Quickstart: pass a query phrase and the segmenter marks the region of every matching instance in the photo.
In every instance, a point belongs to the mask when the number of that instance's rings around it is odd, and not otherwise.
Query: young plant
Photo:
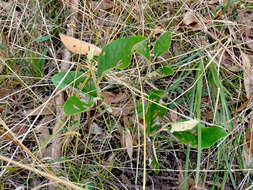
[[[99,54],[97,72],[98,81],[100,81],[106,71],[117,68],[118,69],[125,69],[131,64],[132,56],[134,52],[143,56],[148,60],[151,60],[150,51],[147,38],[142,36],[129,36],[131,37],[122,38],[114,41],[106,45]],[[93,80],[82,71],[72,71],[68,72],[61,72],[56,74],[52,79],[53,84],[59,89],[63,89],[69,86],[77,90],[77,94],[68,98],[64,105],[64,111],[66,115],[72,115],[86,111],[93,106],[94,98],[98,98],[98,94],[96,91],[96,86]],[[195,148],[198,146],[198,142],[202,142],[200,148],[207,148],[211,146],[227,135],[226,131],[222,127],[215,125],[208,128],[198,122],[200,121],[192,118],[191,120],[178,122],[171,125],[171,132],[181,143],[188,144]],[[152,138],[152,134],[160,128],[159,120],[166,114],[167,110],[165,105],[160,104],[161,97],[165,95],[165,91],[160,90],[150,91],[148,98],[148,102],[145,107],[146,131],[147,135]],[[158,38],[154,44],[154,50],[155,59],[165,53],[169,48],[171,44],[172,37],[170,31],[164,33]],[[159,68],[153,72],[153,76],[165,77],[174,74],[174,70],[168,65]],[[86,97],[85,102],[79,98],[79,93],[82,93]],[[142,108],[139,108],[139,113],[143,112]],[[117,65],[120,61],[121,65]]]

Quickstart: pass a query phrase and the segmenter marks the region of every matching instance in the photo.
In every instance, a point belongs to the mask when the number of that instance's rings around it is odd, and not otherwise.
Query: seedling
[[[132,57],[134,53],[141,55],[148,60],[151,60],[149,44],[147,38],[142,36],[129,36],[131,37],[122,38],[114,41],[106,45],[102,50],[98,57],[97,76],[97,84],[108,70],[117,69],[126,69],[131,63]],[[57,88],[62,89],[70,86],[87,97],[86,102],[79,99],[78,92],[76,95],[69,97],[64,106],[64,111],[66,115],[72,115],[86,111],[93,106],[94,98],[98,97],[98,93],[95,85],[92,79],[83,72],[79,71],[70,71],[69,73],[61,72],[55,75],[52,79],[52,81]],[[207,148],[213,145],[227,135],[226,131],[222,127],[214,125],[214,126],[208,128],[203,125],[196,119],[191,119],[193,120],[182,121],[172,124],[169,129],[174,136],[181,142],[185,144],[189,144],[195,148],[198,146],[198,131],[201,132],[201,141],[202,143],[200,148]],[[166,114],[167,110],[166,106],[160,103],[161,97],[165,95],[166,92],[161,90],[150,91],[148,98],[148,102],[145,106],[146,130],[148,137],[152,138],[152,136],[161,126],[158,121]],[[171,32],[164,32],[157,40],[154,44],[154,59],[158,58],[168,50],[171,44],[172,37]],[[162,77],[173,75],[175,71],[169,65],[158,68],[153,74]],[[139,108],[139,113],[143,113],[142,108]]]

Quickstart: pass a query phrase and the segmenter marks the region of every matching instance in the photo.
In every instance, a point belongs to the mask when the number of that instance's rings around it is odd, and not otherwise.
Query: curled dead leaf
[[[82,55],[88,54],[88,52],[93,50],[94,52],[92,53],[96,56],[99,56],[101,49],[98,47],[94,45],[83,41],[69,36],[67,36],[63,34],[59,34],[61,40],[64,45],[65,45],[67,49],[73,53],[78,54],[84,54]]]

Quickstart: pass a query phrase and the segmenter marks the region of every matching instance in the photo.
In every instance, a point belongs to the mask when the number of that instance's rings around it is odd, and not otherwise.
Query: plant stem
[[[201,106],[201,101],[203,85],[203,74],[202,74],[204,70],[203,59],[201,59],[199,65],[200,70],[197,73],[197,79],[200,79],[197,82],[196,99],[196,111],[197,117],[200,121],[201,117],[201,110],[200,112]],[[196,172],[195,183],[195,188],[197,188],[199,180],[200,169],[201,159],[201,126],[199,123],[197,126],[198,137],[198,141],[197,164]]]

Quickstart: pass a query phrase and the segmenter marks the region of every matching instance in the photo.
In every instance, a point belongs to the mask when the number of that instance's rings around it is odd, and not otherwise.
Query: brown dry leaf
[[[19,124],[21,125],[18,125],[12,128],[11,127],[11,131],[16,135],[14,136],[18,137],[22,135],[27,132],[27,131],[29,127],[29,126],[23,124]],[[4,134],[4,136],[5,140],[12,141],[13,141],[12,135],[8,133]],[[2,132],[0,132],[1,136],[2,134]]]
[[[101,49],[98,47],[94,45],[77,39],[69,36],[67,36],[63,34],[59,34],[60,38],[62,42],[66,47],[67,49],[73,53],[78,54],[84,54],[82,55],[88,54],[89,51],[93,50],[93,54],[96,56],[99,56]]]
[[[165,32],[164,28],[160,26],[158,26],[152,30],[149,36],[149,38],[151,38],[157,35],[159,35],[163,33],[164,32]]]
[[[248,99],[250,98],[253,92],[253,55],[250,55],[242,53],[241,52],[242,56],[242,62],[244,73],[244,85],[246,93]]]
[[[203,28],[201,26],[199,21],[195,15],[194,11],[188,11],[185,15],[182,21],[187,27],[193,31],[202,30]]]
[[[8,87],[8,84],[4,84],[0,89],[0,99],[4,99],[5,100],[1,100],[0,103],[0,114],[2,113],[5,108],[4,108],[6,104],[5,97],[6,97],[14,92],[14,88],[10,85]],[[16,95],[15,94],[10,97],[13,101],[14,100],[16,99]],[[3,65],[0,65],[0,73],[1,71],[1,66]]]
[[[113,106],[112,115],[117,116],[121,116],[119,115],[123,116],[126,116],[130,114],[131,109],[135,108],[134,107],[134,105],[132,101],[130,100],[123,105],[119,105],[116,107]]]
[[[116,104],[121,102],[122,100],[126,99],[126,98],[125,94],[121,93],[119,94],[115,94],[111,92],[102,92],[101,95],[104,96],[105,102],[110,105],[112,103]]]
[[[133,151],[133,140],[131,135],[129,129],[125,129],[122,136],[121,137],[121,146],[122,148],[126,148],[127,150],[128,155],[130,158],[131,159],[132,159]]]
[[[179,118],[178,119],[177,108],[173,108],[175,109],[171,109],[174,111],[170,111],[169,113],[171,121],[172,122],[177,122]]]
[[[154,29],[153,30],[153,34],[156,35],[161,34],[166,31],[165,30],[162,26],[161,26],[159,26]]]
[[[13,87],[9,86],[8,87],[6,83],[3,87],[3,84],[0,89],[0,99],[2,99],[11,94],[11,92],[12,94],[14,90]]]
[[[224,67],[233,72],[238,72],[242,70],[242,68],[237,64],[235,64],[235,62],[231,56],[226,52],[222,55],[222,63],[224,66]],[[220,58],[218,57],[217,57],[218,59]]]
[[[46,115],[40,122],[40,126],[38,129],[37,127],[35,131],[38,135],[38,144],[41,157],[49,157],[51,154],[51,145],[44,147],[43,146],[49,139],[50,138],[49,127],[48,127],[50,123],[54,118],[54,116],[52,115]]]
[[[253,33],[253,27],[252,29],[253,21],[253,11],[251,10],[245,10],[245,9],[238,12],[238,15],[240,19],[240,23],[242,24],[239,29],[238,34],[238,36],[239,40],[242,36],[243,37],[243,41],[246,42],[246,43],[251,50],[253,50],[253,37],[252,39]]]
[[[187,181],[188,189],[191,190],[206,190],[205,186],[203,184],[202,185],[200,181],[196,187],[195,182],[193,178],[188,178]]]
[[[0,135],[3,136],[3,139],[9,142],[12,142],[18,146],[21,145],[13,138],[13,134],[16,137],[18,137],[22,135],[27,132],[27,131],[29,127],[29,126],[22,124],[15,126],[15,129],[14,127],[10,129],[11,130],[6,133],[5,131],[1,131],[0,129]],[[1,127],[1,123],[0,125]]]
[[[132,101],[131,100],[127,100],[129,99],[129,95],[127,93],[123,93],[115,94],[111,92],[101,92],[102,96],[104,96],[105,103],[111,106],[112,108],[112,115],[117,116],[121,115],[124,116],[129,115],[130,111],[134,106]]]
[[[51,99],[45,107],[45,105],[41,105],[36,108],[28,110],[25,114],[29,116],[34,116],[39,114],[42,115],[50,115],[54,114],[55,110],[54,101],[55,101],[53,98],[52,101]],[[41,110],[44,106],[44,108],[41,112]]]
[[[189,177],[188,176],[187,183],[187,189],[190,190],[206,190],[205,186],[200,182],[199,183],[196,188],[195,183],[195,182],[193,178]],[[182,190],[183,190],[184,177],[183,170],[182,166],[180,164],[178,167],[179,171],[180,170],[177,183],[179,184],[179,189]]]

